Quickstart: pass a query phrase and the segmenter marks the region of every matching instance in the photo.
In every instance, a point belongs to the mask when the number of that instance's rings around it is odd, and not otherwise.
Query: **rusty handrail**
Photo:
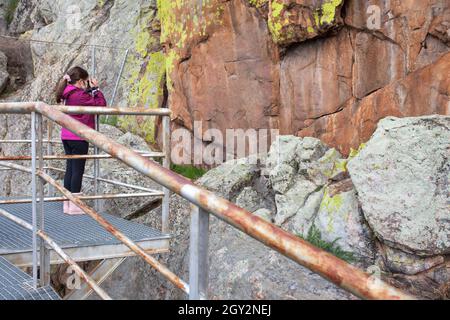
[[[171,110],[164,108],[154,109],[132,108],[108,107],[98,107],[76,106],[54,105],[50,106],[54,111],[59,111],[68,114],[80,114],[103,115],[140,115],[163,116],[171,116]],[[2,113],[17,114],[28,114],[35,111],[35,102],[10,102],[6,103],[1,103],[2,109]]]
[[[180,195],[189,201],[266,245],[323,277],[333,283],[361,298],[393,300],[416,298],[391,286],[380,279],[370,275],[327,252],[318,248],[303,240],[275,226],[211,192],[197,186],[191,181],[161,166],[155,162],[147,159],[98,132],[82,124],[63,113],[39,101],[32,106],[28,103],[23,103],[23,108],[30,112],[37,112],[88,141],[99,148],[150,178],[161,185]],[[8,104],[4,107],[0,103],[0,112],[8,112]],[[17,103],[16,109],[21,106]]]
[[[53,155],[43,156],[43,160],[68,160],[75,159],[92,160],[101,159],[105,160],[109,159],[113,159],[113,157],[109,155],[105,154],[101,154],[97,155]],[[29,156],[0,156],[0,161],[31,161],[33,157]],[[149,152],[147,153],[142,153],[141,156],[149,158],[163,158],[165,153],[157,152]]]

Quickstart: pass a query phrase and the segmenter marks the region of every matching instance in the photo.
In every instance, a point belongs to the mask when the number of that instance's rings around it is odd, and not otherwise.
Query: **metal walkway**
[[[88,261],[130,256],[135,255],[131,250],[87,215],[77,216],[71,216],[63,213],[62,203],[52,203],[46,202],[44,206],[46,232],[76,261]],[[0,255],[6,258],[15,265],[21,267],[32,265],[32,232],[23,228],[6,218],[0,216]],[[144,225],[124,220],[104,213],[104,218],[149,253],[168,252],[170,236]],[[32,219],[31,204],[0,205],[0,209],[3,209],[31,224]],[[51,252],[50,259],[52,264],[57,264],[65,262],[55,253]]]
[[[4,170],[12,170],[31,174],[33,214],[27,204],[0,205],[0,229],[0,255],[16,266],[33,266],[32,287],[37,290],[41,287],[46,288],[50,282],[50,265],[65,261],[90,289],[73,290],[75,294],[66,298],[82,299],[89,295],[89,290],[93,291],[104,300],[112,299],[99,285],[128,255],[137,255],[193,300],[208,299],[209,237],[209,216],[213,215],[297,263],[304,266],[335,284],[359,297],[367,299],[382,299],[409,300],[415,298],[346,262],[220,197],[170,170],[170,118],[171,112],[167,109],[105,108],[74,106],[50,106],[41,102],[0,103],[0,114],[31,114],[31,159],[31,168],[13,163],[3,163],[0,156],[0,167]],[[65,188],[46,171],[45,162],[62,158],[52,155],[51,143],[47,147],[47,160],[43,151],[44,133],[44,117],[51,123],[56,123],[91,143],[95,148],[122,162],[163,187],[161,218],[162,233],[150,228],[99,213]],[[163,117],[162,122],[163,157],[162,165],[125,146],[72,118],[68,114],[121,115],[139,115]],[[151,254],[169,250],[169,241],[169,204],[171,191],[191,202],[189,245],[189,285]],[[82,209],[89,216],[67,216],[62,213],[62,204],[37,201],[46,198],[44,187],[45,182],[64,196],[56,200],[70,200]],[[76,261],[104,260],[89,276],[76,262]],[[109,183],[114,181],[100,181],[95,173],[93,181]],[[52,137],[50,127],[48,128],[48,142]],[[100,172],[97,164],[93,172]],[[16,222],[21,228],[8,221]],[[93,192],[97,195],[98,191],[95,187]],[[44,224],[39,222],[45,216]],[[11,155],[5,155],[5,161]],[[136,194],[127,194],[130,198]],[[39,246],[37,240],[43,240]]]
[[[60,300],[60,298],[50,286],[34,289],[32,285],[32,277],[21,270],[2,257],[0,257],[0,300]]]

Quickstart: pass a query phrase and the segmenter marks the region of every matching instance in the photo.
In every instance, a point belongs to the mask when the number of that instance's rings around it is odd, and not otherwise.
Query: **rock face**
[[[348,168],[360,198],[366,219],[376,234],[382,241],[405,250],[426,256],[450,253],[450,209],[449,205],[450,195],[450,150],[449,146],[450,136],[450,118],[432,116],[428,118],[412,118],[405,119],[387,118],[380,123],[373,137],[359,155],[349,162]]]
[[[6,55],[2,52],[0,50],[0,94],[1,94],[8,84],[9,80],[9,74],[7,70],[7,59]]]
[[[82,0],[76,4],[68,0],[48,1],[20,0],[6,32],[13,36],[22,36],[21,46],[9,39],[7,47],[17,52],[28,52],[22,45],[27,44],[30,54],[21,55],[22,66],[10,80],[23,89],[13,96],[14,100],[41,100],[52,102],[53,86],[70,65],[79,64],[91,70],[93,63],[91,45],[109,44],[96,49],[96,73],[110,103],[121,106],[159,107],[169,105],[173,112],[174,125],[192,130],[194,121],[201,121],[203,130],[214,128],[224,131],[230,128],[279,129],[282,134],[317,137],[346,156],[371,137],[379,120],[387,116],[417,116],[450,113],[448,88],[450,8],[446,0],[407,1],[311,0],[241,0],[215,1],[180,0],[175,7],[170,1],[147,0],[140,3],[121,0],[96,2]],[[110,117],[103,120],[143,137],[149,142],[158,142],[156,131],[158,124],[152,118]],[[125,60],[125,66],[114,103],[111,101],[121,64]],[[5,51],[4,40],[0,47],[7,55],[12,65],[20,65],[15,55]],[[28,44],[27,39],[68,43],[72,45],[34,43]],[[3,0],[3,12],[10,2]],[[131,48],[126,59],[125,48]]]
[[[249,0],[211,1],[201,7],[195,0],[183,0],[175,7],[161,5],[162,41],[167,48],[167,61],[169,100],[177,124],[192,130],[193,121],[202,121],[205,128],[277,128],[284,134],[317,137],[346,155],[370,138],[379,120],[387,116],[417,116],[435,114],[449,114],[449,90],[448,75],[450,11],[447,0],[408,1],[386,1],[378,0],[369,2],[328,0],[316,1],[292,0]]]
[[[0,35],[1,35],[5,34],[8,26],[7,25],[7,9],[9,1],[5,0],[0,0]]]
[[[31,101],[41,100],[50,103],[54,103],[54,87],[70,66],[81,65],[92,74],[95,63],[95,75],[98,79],[109,104],[122,107],[158,108],[163,105],[164,78],[165,67],[164,58],[159,41],[159,26],[155,0],[137,1],[80,1],[76,3],[67,0],[49,1],[20,0],[8,30],[10,35],[22,37],[20,41],[2,40],[1,49],[5,43],[10,48],[15,48],[16,55],[23,51],[21,46],[26,45],[31,52],[31,57],[23,56],[21,61],[33,61],[31,76],[24,77],[24,71],[20,72],[25,84],[9,99]],[[103,119],[108,123],[116,125],[141,136],[150,142],[155,142],[155,122],[153,118],[133,117],[111,117]],[[115,101],[111,100],[118,81]],[[118,74],[124,62],[124,69],[122,75]],[[97,46],[95,50],[95,61],[92,45]],[[39,41],[44,42],[28,42],[28,40]]]

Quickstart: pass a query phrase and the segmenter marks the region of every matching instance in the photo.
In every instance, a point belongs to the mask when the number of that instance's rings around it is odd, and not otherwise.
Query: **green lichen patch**
[[[162,52],[159,40],[159,35],[153,31],[156,18],[156,11],[150,8],[146,13],[142,15],[136,28],[133,32],[135,41],[134,49],[129,54],[125,66],[123,77],[123,87],[126,89],[127,107],[147,108],[151,109],[160,108],[163,100],[165,80],[165,57]],[[106,123],[115,125],[124,130],[143,137],[148,143],[155,143],[155,121],[154,117],[132,116],[122,116],[120,117],[109,117],[102,120]]]
[[[174,0],[170,1],[164,0],[157,0],[159,21],[161,22],[161,34],[160,41],[166,48],[166,61],[167,83],[168,90],[172,91],[172,73],[176,66],[184,57],[188,56],[192,45],[195,40],[199,40],[207,36],[209,26],[222,24],[222,18],[224,10],[224,4],[216,0],[205,0],[201,2],[190,0]]]
[[[343,4],[343,0],[325,0],[322,5],[316,7],[313,5],[292,5],[292,3],[281,0],[270,0],[270,10],[268,18],[268,26],[274,42],[280,45],[287,45],[296,42],[300,42],[314,38],[327,31],[337,23],[336,14],[339,10],[341,5]]]
[[[357,150],[356,150],[352,148],[351,148],[349,156],[349,160],[350,160],[358,156],[361,151],[366,148],[366,144],[364,143],[362,144],[361,144]]]
[[[329,24],[331,24],[335,19],[337,8],[342,5],[343,1],[344,0],[329,0],[324,3],[323,3],[321,7],[318,11],[318,15],[319,17],[318,21],[320,25]]]
[[[257,8],[260,8],[268,4],[269,2],[269,0],[248,0],[249,4]]]
[[[336,212],[340,210],[343,204],[343,200],[342,195],[339,194],[332,197],[329,193],[327,189],[325,191],[320,208],[325,210],[330,213],[332,213]]]

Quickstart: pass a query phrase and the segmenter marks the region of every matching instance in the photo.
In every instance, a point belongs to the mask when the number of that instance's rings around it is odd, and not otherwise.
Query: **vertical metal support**
[[[53,142],[52,144],[53,138],[53,123],[52,121],[48,121],[47,132],[47,141],[48,139],[47,148],[47,153],[48,155],[52,155],[53,153]],[[55,190],[54,186],[50,185],[48,187],[49,196],[54,197],[55,195]],[[52,166],[52,162],[53,161],[49,160],[48,164],[51,168]],[[51,174],[51,170],[47,169],[47,174]]]
[[[50,252],[47,248],[45,242],[39,238],[38,239],[40,251],[39,249],[40,268],[39,277],[41,286],[46,286],[50,284]],[[39,171],[44,171],[43,138],[43,118],[41,114],[37,114],[37,151],[38,165]],[[44,181],[42,178],[38,178],[38,187],[39,201],[37,207],[38,228],[43,231],[45,230],[45,226],[44,197]]]
[[[163,152],[165,155],[163,159],[163,167],[170,169],[171,159],[171,150],[170,127],[170,116],[163,116],[162,119],[163,143]],[[169,233],[169,225],[170,203],[170,190],[166,188],[163,188],[164,195],[162,203],[162,233]]]
[[[209,213],[196,206],[191,209],[190,241],[189,282],[189,300],[200,300],[200,297],[207,299],[208,281],[208,275],[209,271],[208,264],[208,253],[209,231]]]
[[[91,69],[91,76],[95,77],[96,71],[96,47],[97,46],[93,45],[91,55],[92,53],[91,60],[92,58],[91,64],[92,62]]]
[[[97,195],[99,194],[99,180],[98,180],[100,173],[100,164],[99,159],[95,159],[94,162],[94,194]],[[96,115],[95,124],[95,130],[100,131],[99,115]],[[99,200],[95,200],[94,203],[94,207],[96,211],[99,211]],[[99,148],[95,146],[94,149],[94,154],[97,155],[99,154]]]
[[[129,51],[129,49],[127,49],[124,56],[120,69],[116,82],[112,96],[110,105],[114,106],[114,104],[117,92],[124,69],[128,57]]]
[[[100,164],[98,159],[95,159],[94,162],[94,193],[96,196],[99,192],[99,183],[98,179],[100,170]],[[92,45],[92,67],[91,74],[94,78],[96,74],[96,47]],[[95,119],[95,128],[98,132],[100,128],[100,116],[96,114]],[[94,203],[94,207],[96,211],[99,211],[99,200],[95,200]],[[94,147],[94,154],[97,155],[99,154],[99,149],[98,147]]]
[[[33,287],[36,288],[38,287],[38,264],[37,241],[37,187],[36,178],[37,180],[36,155],[37,150],[36,141],[36,113],[32,111],[31,116],[31,149],[32,159],[31,163],[32,167],[32,182],[31,180],[32,188],[32,246],[32,269]]]

